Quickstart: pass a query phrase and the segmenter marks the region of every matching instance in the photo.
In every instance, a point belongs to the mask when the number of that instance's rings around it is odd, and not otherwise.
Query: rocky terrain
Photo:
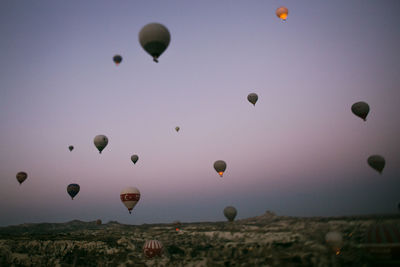
[[[384,263],[390,266],[400,266],[398,261],[388,260],[383,263],[367,252],[363,246],[365,242],[367,229],[378,223],[400,224],[400,215],[339,217],[326,218],[322,217],[303,218],[276,216],[268,211],[264,215],[232,222],[182,223],[178,232],[173,224],[125,225],[115,222],[99,225],[94,222],[73,221],[64,223],[25,224],[0,228],[0,266],[379,266]],[[162,257],[149,259],[145,258],[142,250],[144,242],[149,239],[157,239],[164,244],[164,253]],[[325,234],[330,231],[340,231],[343,235],[343,246],[339,254],[332,251],[325,242]]]

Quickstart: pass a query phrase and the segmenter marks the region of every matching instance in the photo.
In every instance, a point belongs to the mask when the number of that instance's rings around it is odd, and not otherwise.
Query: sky
[[[152,1],[21,1],[3,0],[0,4],[0,225],[45,222],[111,220],[129,224],[210,221],[224,221],[223,209],[230,204],[238,209],[237,219],[261,215],[267,210],[286,216],[332,216],[395,213],[400,199],[400,117],[397,113],[400,100],[400,2],[396,0],[276,1]],[[156,64],[139,44],[138,33],[143,26],[152,22],[163,23],[171,33],[170,45]],[[127,186],[138,187],[142,197],[130,215],[118,195]],[[358,101],[366,101],[371,109],[366,122],[352,114],[351,105]],[[367,158],[375,153],[387,159],[382,175],[368,166]],[[94,136],[105,134],[110,141],[100,155],[93,143]],[[221,179],[212,166],[217,159],[228,163],[225,175]],[[81,190],[72,201],[65,189],[69,183],[79,183]],[[283,23],[274,13],[282,5],[289,9],[288,19]],[[28,179],[20,186],[15,178],[19,171],[28,172]],[[258,93],[259,99],[255,106],[247,102],[247,94]],[[111,60],[116,53],[124,58],[118,67]],[[135,153],[140,157],[135,166],[129,158]],[[67,149],[70,144],[76,148],[71,152]]]

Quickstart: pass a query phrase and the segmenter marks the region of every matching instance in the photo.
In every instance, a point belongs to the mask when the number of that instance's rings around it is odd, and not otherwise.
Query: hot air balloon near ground
[[[170,34],[168,29],[164,25],[157,23],[151,23],[144,26],[139,33],[139,41],[144,50],[153,57],[153,62],[158,62],[158,59],[161,55],[167,48],[170,42]]]
[[[96,220],[96,225],[101,225],[102,223],[103,222],[99,219]]]
[[[69,151],[72,151],[74,148],[71,144],[69,147]]]
[[[180,231],[181,226],[181,222],[179,221],[174,221],[173,224],[175,228],[175,231],[178,232]]]
[[[371,167],[380,173],[382,173],[383,170],[385,166],[385,160],[382,156],[378,155],[371,155],[367,160],[367,161],[370,166]]]
[[[221,177],[223,177],[223,173],[225,172],[227,166],[225,162],[226,161],[220,160],[216,160],[214,164],[214,168],[220,176]]]
[[[156,240],[147,240],[144,245],[143,248],[144,255],[148,258],[152,258],[156,256],[157,256],[161,257],[163,252],[163,245],[160,241]]]
[[[139,158],[138,155],[134,154],[136,155],[133,155],[131,156],[131,160],[135,165],[136,163],[137,162]]]
[[[287,8],[283,6],[282,6],[278,8],[277,7],[276,13],[277,17],[281,19],[282,21],[286,21],[286,20],[288,16],[288,8]]]
[[[362,102],[357,102],[352,105],[351,110],[355,115],[359,117],[365,121],[370,109],[368,104],[365,102],[360,101]]]
[[[336,231],[331,231],[333,232],[328,232],[325,237],[325,240],[328,246],[334,251],[336,255],[339,255],[343,244],[342,234],[341,233]]]
[[[181,127],[176,126],[178,127],[175,127],[176,132],[179,132],[180,128]]]
[[[126,188],[122,190],[120,194],[120,198],[123,204],[125,205],[129,212],[130,213],[140,199],[140,191],[135,187],[126,187]]]
[[[223,212],[226,218],[231,222],[233,221],[237,214],[237,209],[232,206],[229,206],[225,207],[225,208]]]
[[[253,104],[255,106],[256,103],[258,99],[258,95],[255,93],[250,93],[247,98],[249,102]]]
[[[80,190],[80,186],[77,184],[70,184],[71,185],[68,185],[67,189],[67,193],[71,196],[71,200],[72,199],[78,194]]]
[[[122,57],[119,55],[115,55],[113,58],[114,63],[118,66],[122,61]]]
[[[94,144],[99,151],[100,155],[102,151],[107,145],[108,143],[108,138],[104,135],[97,135],[94,139]]]
[[[20,185],[26,180],[28,176],[26,172],[18,172],[16,176],[16,178]]]

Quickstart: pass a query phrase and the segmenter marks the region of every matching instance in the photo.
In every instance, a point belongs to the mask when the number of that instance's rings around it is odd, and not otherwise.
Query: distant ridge
[[[150,227],[171,225],[171,223],[159,223],[136,225],[123,224],[116,221],[110,221],[105,224],[97,225],[95,220],[87,222],[79,220],[72,220],[64,223],[25,223],[18,225],[4,226],[0,228],[0,235],[6,236],[35,234],[36,235],[58,233],[66,233],[76,231],[94,229],[110,228],[133,227],[147,228]],[[264,214],[248,218],[235,220],[233,223],[246,224],[264,224],[279,220],[310,220],[315,221],[348,220],[376,220],[378,221],[382,219],[400,219],[400,213],[388,214],[355,215],[349,216],[335,216],[325,217],[321,216],[305,217],[279,216],[271,211],[266,211]],[[226,221],[219,221],[215,222],[181,222],[186,225],[193,224],[203,225],[212,224],[217,224],[224,225]]]

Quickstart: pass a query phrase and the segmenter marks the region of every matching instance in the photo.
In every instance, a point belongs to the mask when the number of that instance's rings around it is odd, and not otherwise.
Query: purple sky
[[[400,99],[400,2],[368,0],[304,1],[7,1],[0,2],[0,226],[28,222],[61,222],[71,220],[115,220],[131,224],[180,221],[224,221],[223,208],[231,204],[238,209],[238,218],[260,215],[267,209],[288,216],[342,215],[396,212],[396,204],[400,199],[400,118],[398,114]],[[139,45],[137,32],[149,22],[161,22],[171,31],[171,44],[156,65]],[[141,192],[141,199],[130,215],[119,199],[120,190],[128,186],[136,186]],[[368,101],[371,110],[366,123],[353,115],[349,107],[356,101]],[[387,161],[382,176],[368,166],[366,160],[370,154],[382,154]],[[110,142],[100,156],[93,144],[93,138],[99,134],[107,135]],[[220,159],[227,161],[227,171],[221,179],[213,168],[213,162]],[[275,9],[282,5],[289,7],[289,18],[285,24],[275,16]],[[69,183],[79,183],[82,189],[72,202],[65,189]],[[29,177],[20,187],[14,175],[25,170]],[[246,99],[250,92],[258,93],[259,99],[254,108]],[[124,60],[117,68],[112,61],[114,54],[121,54]],[[139,154],[139,161],[135,166],[130,160],[131,154]],[[180,126],[180,133],[175,133],[174,126]],[[68,150],[70,144],[75,146],[73,153]]]

